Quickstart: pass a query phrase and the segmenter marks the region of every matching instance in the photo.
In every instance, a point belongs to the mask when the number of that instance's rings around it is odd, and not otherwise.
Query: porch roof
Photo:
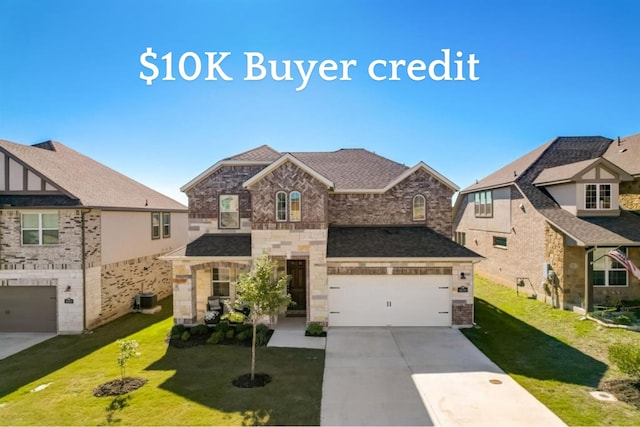
[[[327,258],[427,258],[479,260],[483,257],[461,245],[425,226],[331,226],[328,231]]]
[[[239,234],[235,233],[231,234],[215,233],[217,234],[205,234],[188,244],[185,251],[185,256],[190,257],[251,257],[251,234]]]

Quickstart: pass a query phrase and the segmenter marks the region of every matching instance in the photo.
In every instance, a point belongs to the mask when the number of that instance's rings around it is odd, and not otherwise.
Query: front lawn
[[[273,348],[258,348],[256,371],[269,373],[273,380],[263,388],[242,389],[232,386],[232,379],[250,370],[250,347],[211,345],[182,349],[167,346],[165,339],[172,325],[170,298],[160,302],[164,310],[154,315],[131,314],[97,329],[91,335],[59,336],[0,362],[0,425],[306,425],[319,425],[324,350]],[[92,394],[94,387],[121,376],[116,360],[119,350],[114,341],[120,338],[138,340],[140,357],[131,359],[127,367],[127,376],[143,377],[149,381],[138,390],[124,396],[95,398]]]
[[[616,342],[639,342],[640,333],[625,330],[604,328],[589,320],[581,320],[582,316],[565,310],[555,309],[541,301],[528,299],[525,295],[516,296],[516,291],[493,283],[480,277],[475,278],[475,321],[478,327],[464,330],[464,334],[485,354],[569,425],[640,425],[640,411],[633,406],[620,402],[602,402],[592,397],[589,392],[600,390],[605,381],[625,377],[618,369],[609,362],[607,355],[609,346]]]

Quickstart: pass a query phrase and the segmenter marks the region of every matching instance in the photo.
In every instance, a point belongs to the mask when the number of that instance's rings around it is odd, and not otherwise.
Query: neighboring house
[[[187,243],[187,210],[185,206],[57,142],[49,142],[28,146],[0,140],[0,331],[48,331],[62,333],[78,333],[109,321],[131,311],[135,296],[140,293],[154,294],[158,300],[172,293],[171,264],[157,257]]]
[[[622,299],[640,299],[640,284],[637,278],[625,270],[624,266],[605,255],[612,250],[621,250],[636,266],[640,264],[640,134],[616,140],[600,137],[559,137],[539,147],[485,178],[461,191],[454,208],[454,239],[487,258],[476,269],[477,273],[513,287],[520,285],[556,306],[569,309],[581,306],[591,308],[593,304]]]
[[[174,316],[177,323],[191,324],[203,322],[208,302],[235,298],[234,282],[242,272],[250,271],[252,262],[265,251],[277,262],[278,272],[290,275],[289,291],[295,304],[289,312],[329,326],[354,325],[419,325],[470,326],[473,320],[473,263],[482,258],[451,240],[452,209],[451,200],[457,186],[422,162],[410,168],[363,149],[345,149],[333,152],[279,153],[266,145],[218,162],[180,189],[188,195],[191,244],[162,258],[172,260],[174,273]]]

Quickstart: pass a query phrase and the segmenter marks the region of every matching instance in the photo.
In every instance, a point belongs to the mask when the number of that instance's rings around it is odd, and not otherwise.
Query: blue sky
[[[385,1],[377,0],[347,1],[94,1],[0,0],[0,138],[26,144],[55,139],[149,186],[185,202],[178,188],[220,159],[266,143],[280,151],[327,151],[360,146],[410,166],[422,160],[463,188],[556,136],[579,135],[625,136],[640,132],[640,35],[637,31],[640,3],[634,0],[526,1]],[[373,60],[422,60],[427,64],[443,57],[442,48],[461,53],[465,60],[473,53],[479,62],[475,67],[476,81],[411,80],[402,68],[397,81],[374,81],[366,70]],[[294,81],[246,80],[246,52],[261,52],[267,61],[302,60],[356,60],[348,80],[325,81],[315,72],[304,90],[296,91],[302,80],[293,72]],[[199,78],[190,82],[179,76],[178,60],[186,52],[195,52],[204,64]],[[206,81],[207,59],[204,52],[232,52],[220,65],[233,80]],[[151,86],[139,78],[140,73],[151,74],[139,61],[148,46],[159,55],[153,62],[163,70]],[[163,81],[165,62],[159,58],[172,51],[174,81]],[[185,60],[185,74],[194,74],[193,58]]]

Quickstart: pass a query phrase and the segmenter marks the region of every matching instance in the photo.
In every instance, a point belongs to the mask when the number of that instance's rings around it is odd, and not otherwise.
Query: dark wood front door
[[[287,274],[291,276],[291,279],[288,286],[288,290],[295,305],[289,307],[289,309],[295,311],[306,310],[306,280],[307,276],[306,267],[306,260],[287,260]]]

